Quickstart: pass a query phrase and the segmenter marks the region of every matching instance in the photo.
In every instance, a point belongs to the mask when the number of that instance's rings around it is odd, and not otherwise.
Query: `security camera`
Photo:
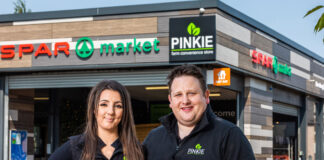
[[[199,8],[200,14],[204,14],[205,10],[204,8],[200,8],[200,10]]]

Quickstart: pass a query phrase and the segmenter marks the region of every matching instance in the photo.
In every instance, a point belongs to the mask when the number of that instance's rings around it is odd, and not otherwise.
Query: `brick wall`
[[[245,78],[245,96],[244,119],[244,133],[247,137],[251,144],[256,158],[258,160],[272,160],[273,152],[273,131],[272,127],[273,121],[272,112],[273,108],[272,103],[272,92],[268,90],[268,85],[266,82],[252,78]]]

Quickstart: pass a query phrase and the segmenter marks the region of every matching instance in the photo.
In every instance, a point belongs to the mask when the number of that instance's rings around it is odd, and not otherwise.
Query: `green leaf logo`
[[[194,147],[199,150],[202,148],[200,144],[198,144]]]
[[[199,27],[195,27],[197,26],[192,22],[188,25],[187,30],[189,34],[189,35],[198,36],[200,33],[200,28]]]

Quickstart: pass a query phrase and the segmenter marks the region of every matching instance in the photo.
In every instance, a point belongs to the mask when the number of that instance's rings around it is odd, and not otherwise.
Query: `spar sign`
[[[34,57],[42,56],[46,56],[50,57],[55,56],[56,58],[59,54],[63,54],[69,57],[71,50],[75,50],[75,54],[82,59],[86,59],[90,58],[93,53],[95,49],[100,49],[100,55],[105,53],[106,55],[111,54],[123,55],[123,53],[127,53],[131,52],[136,53],[149,53],[153,50],[156,54],[161,50],[158,48],[159,42],[156,38],[143,38],[139,40],[135,38],[128,40],[113,40],[109,41],[105,40],[93,42],[91,38],[86,37],[82,37],[76,42],[55,42],[49,45],[46,43],[40,43],[40,45],[37,45],[38,47],[34,44],[29,43],[16,45],[11,44],[7,45],[2,45],[0,48],[0,59],[6,59],[10,60],[17,56],[21,58],[26,54],[33,54]],[[18,50],[18,55],[15,54]]]
[[[215,54],[216,35],[215,20],[215,16],[205,16],[201,17],[177,18],[171,18],[169,24],[169,52],[170,50],[169,61],[171,62],[175,62],[198,61],[214,61],[216,57]]]
[[[52,51],[50,51],[48,46],[44,43],[41,43],[37,49],[35,51],[34,45],[32,44],[20,44],[18,47],[18,54],[19,58],[22,58],[23,54],[29,54],[34,52],[34,56],[37,57],[40,55],[44,55],[44,54],[50,57],[52,56]],[[15,52],[16,46],[14,45],[2,45],[0,49],[1,53],[1,59],[11,59],[15,57]],[[70,53],[69,48],[69,43],[65,42],[58,42],[54,44],[55,47],[53,52],[54,56],[57,56],[59,52],[66,54],[68,57]]]
[[[275,56],[273,56],[273,58],[255,50],[251,50],[252,57],[252,61],[253,63],[261,65],[272,70],[275,74],[280,73],[289,76],[291,76],[291,67],[286,64],[281,64],[278,62],[278,58]]]

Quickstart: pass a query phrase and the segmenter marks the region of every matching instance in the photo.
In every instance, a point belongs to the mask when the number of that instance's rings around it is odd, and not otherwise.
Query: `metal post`
[[[323,136],[324,132],[323,134],[324,128],[324,121],[323,123],[324,117],[323,118],[324,114],[323,110],[324,106],[324,99],[321,99],[320,104],[319,108],[320,106],[322,109],[322,111],[321,120],[322,118],[321,123],[321,130],[322,128],[320,143],[321,143],[321,147],[320,154],[320,156],[321,154],[320,159],[324,159],[324,134]]]
[[[48,135],[49,139],[48,137],[47,148],[48,146],[47,151],[47,155],[49,155],[53,153],[54,149],[54,119],[55,113],[54,115],[55,109],[54,111],[55,107],[55,101],[53,99],[53,94],[51,90],[50,93],[50,106],[49,113],[50,113],[48,117]]]
[[[236,96],[236,125],[239,126],[240,126],[240,93],[238,92]]]
[[[305,95],[303,99],[302,97],[302,105],[299,111],[299,115],[298,128],[299,134],[297,135],[301,135],[298,137],[299,141],[299,151],[298,155],[300,159],[301,160],[306,160],[307,150],[306,146],[307,144],[307,139],[306,141],[307,133],[307,112],[306,114],[307,108],[306,110],[307,104],[307,98]]]
[[[243,91],[237,93],[237,124],[240,129],[244,132],[244,108],[245,104],[244,101],[245,103],[244,96],[244,89],[243,90]],[[244,85],[243,87],[244,88]]]
[[[55,149],[59,147],[59,142],[60,126],[60,110],[58,98],[57,89],[51,89],[50,92],[51,106],[55,107],[54,108],[54,127],[53,134],[54,140],[53,147],[53,151],[55,151]]]
[[[323,151],[323,100],[318,100],[318,102],[316,104],[316,129],[316,150],[315,159],[322,159],[324,158]]]
[[[0,157],[3,157],[4,159],[4,155],[3,154],[5,150],[4,143],[4,114],[0,115],[0,148],[3,148],[3,150],[0,150]],[[0,113],[4,113],[4,108],[5,104],[4,98],[5,92],[4,94],[5,88],[5,79],[4,77],[0,77]]]
[[[0,148],[2,148],[0,152],[0,157],[4,157],[2,158],[5,160],[9,159],[9,138],[8,140],[9,134],[8,126],[9,116],[9,99],[8,94],[9,96],[8,81],[8,77],[2,76],[4,77],[0,77],[0,113],[2,113],[0,116],[0,140]]]
[[[244,110],[247,96],[245,92],[246,90],[245,85],[244,85],[246,80],[244,77],[243,81],[243,85],[239,88],[241,88],[241,90],[242,91],[238,92],[237,97],[237,102],[239,106],[237,106],[238,114],[237,112],[238,118],[237,116],[238,122],[238,126],[242,131],[244,134]]]

